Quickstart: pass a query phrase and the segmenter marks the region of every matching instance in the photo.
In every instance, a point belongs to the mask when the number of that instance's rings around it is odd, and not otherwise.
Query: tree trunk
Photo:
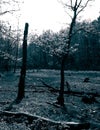
[[[28,28],[28,23],[26,23],[25,26],[24,34],[23,45],[23,54],[22,65],[20,78],[18,86],[18,92],[17,101],[18,101],[22,100],[25,94],[24,90],[25,88],[25,81],[26,71],[26,67],[27,53],[27,42]]]
[[[11,27],[10,25],[9,29],[9,33],[7,43],[7,53],[10,54],[11,50],[10,39]],[[5,68],[7,72],[10,70],[10,62],[11,62],[9,57],[7,57],[6,62]]]
[[[64,73],[65,61],[65,57],[63,56],[61,63],[61,71],[60,72],[61,78],[60,82],[61,81],[60,85],[60,89],[58,98],[57,99],[57,103],[62,106],[64,106],[64,80],[65,82],[64,77]]]
[[[64,106],[64,80],[65,82],[64,76],[65,62],[67,58],[68,60],[69,51],[72,37],[72,32],[75,25],[76,17],[76,12],[74,12],[74,17],[73,15],[72,21],[70,25],[68,36],[68,41],[66,43],[66,51],[65,55],[62,56],[61,67],[61,82],[59,95],[57,99],[57,103],[61,105],[62,106]]]
[[[15,59],[14,70],[14,74],[16,71],[17,64],[18,54],[18,41],[17,39],[16,51]]]

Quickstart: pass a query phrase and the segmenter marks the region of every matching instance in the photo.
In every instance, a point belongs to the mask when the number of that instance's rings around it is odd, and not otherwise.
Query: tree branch
[[[93,1],[91,0],[87,0],[87,1],[84,6],[80,6],[82,7],[77,13],[77,15],[81,12],[83,11],[90,1]]]
[[[82,0],[80,0],[79,4],[77,6],[77,10],[79,8],[82,2]]]
[[[1,11],[0,16],[6,14],[7,13],[11,13],[15,11],[20,11],[18,10],[10,10],[6,11],[2,12]]]
[[[78,91],[75,91],[72,90],[68,91],[64,91],[64,94],[67,94],[80,97],[84,96],[84,94],[87,95],[92,95],[96,97],[100,97],[100,94],[96,92],[88,92],[80,91],[82,92]],[[61,90],[56,89],[53,87],[47,84],[43,81],[41,81],[45,87],[46,86],[48,89],[49,87],[49,91],[52,92],[59,92]]]
[[[66,122],[68,121],[64,122],[51,120],[50,119],[35,115],[29,114],[31,113],[19,112],[14,112],[4,111],[0,111],[0,115],[3,120],[9,123],[9,121],[9,117],[11,122],[10,123],[13,122],[19,122],[19,120],[21,124],[24,120],[24,124],[25,122],[28,126],[30,125],[35,127],[32,128],[39,129],[47,128],[47,129],[51,127],[52,128],[58,129],[58,128],[62,129],[71,130],[78,130],[89,129],[90,127],[90,123],[88,122],[83,123],[77,122]]]

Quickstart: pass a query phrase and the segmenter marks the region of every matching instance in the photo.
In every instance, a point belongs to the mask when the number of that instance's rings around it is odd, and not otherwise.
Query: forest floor
[[[28,70],[26,76],[26,81],[25,96],[23,100],[18,104],[14,105],[10,111],[5,111],[5,107],[6,109],[12,101],[13,102],[17,95],[19,78],[20,77],[20,73],[18,70],[15,74],[11,72],[5,73],[0,73],[0,130],[62,130],[61,126],[58,126],[57,123],[62,123],[64,127],[65,130],[75,130],[67,127],[65,128],[64,124],[68,123],[89,123],[90,125],[89,130],[100,130],[100,72],[96,71],[65,71],[65,80],[69,83],[71,92],[72,91],[79,92],[85,92],[81,94],[75,94],[77,95],[69,94],[64,94],[65,101],[65,105],[66,106],[62,107],[56,104],[57,98],[59,93],[51,91],[51,89],[47,86],[50,86],[58,90],[60,85],[60,72],[56,70]],[[85,97],[90,98],[91,96],[86,94],[89,93],[95,93],[99,94],[99,96],[95,96],[95,100],[91,102],[84,102],[82,99]],[[30,115],[34,117],[34,119],[30,123],[28,119],[27,119],[25,115]],[[68,89],[65,83],[65,92]],[[16,116],[19,112],[22,116]],[[83,80],[87,78],[88,79],[85,83]],[[49,122],[53,122],[53,125],[52,123]],[[55,122],[56,125],[54,125]]]

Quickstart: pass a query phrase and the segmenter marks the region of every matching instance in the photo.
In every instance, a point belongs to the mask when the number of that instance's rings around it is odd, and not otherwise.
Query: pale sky
[[[59,31],[64,25],[65,27],[64,23],[65,24],[67,19],[66,18],[66,14],[62,5],[56,0],[26,0],[23,7],[23,12],[26,12],[22,14],[22,19],[30,23],[31,30],[32,29],[34,29],[38,31],[36,32],[41,32],[41,31],[50,29],[54,31]]]
[[[69,22],[69,18],[65,11],[65,10],[62,5],[62,4],[58,2],[60,0],[24,0],[24,4],[22,4],[21,9],[19,20],[19,28],[24,28],[25,21],[29,23],[29,29],[33,31],[34,32],[40,33],[44,30],[46,30],[50,29],[54,31],[55,32],[60,30],[61,29],[66,27],[67,25],[65,24]],[[97,18],[100,14],[100,0],[94,0],[96,1],[91,4],[92,6],[87,7],[84,12],[83,12],[80,14],[81,18],[81,20],[92,20]],[[14,17],[10,17],[10,15],[8,15],[9,18],[7,19],[11,22],[9,23],[16,23],[17,25],[18,18],[17,21],[15,15],[12,16]],[[6,16],[7,18],[7,15]]]

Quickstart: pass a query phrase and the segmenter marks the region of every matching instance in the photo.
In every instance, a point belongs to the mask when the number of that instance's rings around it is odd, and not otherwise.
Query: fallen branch
[[[100,97],[100,94],[96,92],[96,93],[91,92],[87,92],[81,91],[82,92],[74,91],[71,90],[70,92],[68,91],[64,91],[64,94],[69,94],[73,95],[78,96],[91,95],[96,97]]]
[[[25,92],[37,92],[42,93],[40,92],[45,92],[45,90],[38,90],[26,89]],[[9,89],[0,89],[0,92],[3,92],[1,91],[6,92],[17,92],[17,90]],[[43,87],[43,86],[42,85],[42,87]]]
[[[17,90],[5,89],[0,89],[0,92],[4,91],[5,92],[17,92]]]
[[[56,103],[57,102],[51,103],[52,102],[47,102],[45,103],[55,106],[53,107],[61,108],[62,106]]]
[[[5,122],[12,124],[10,123],[17,122],[21,122],[19,123],[24,122],[25,122],[28,127],[29,125],[34,129],[43,128],[41,129],[45,128],[49,128],[49,129],[53,127],[54,128],[60,130],[66,129],[67,130],[74,130],[78,129],[76,130],[89,129],[90,127],[90,123],[86,123],[74,122],[61,122],[55,121],[45,118],[35,115],[30,114],[28,113],[16,112],[0,111],[0,120],[7,121]]]
[[[44,81],[41,81],[43,85],[47,87],[51,92],[53,91],[54,92],[58,92],[58,90],[45,83]]]
[[[96,92],[95,93],[91,92],[85,92],[83,91],[79,92],[81,91],[77,91],[69,90],[71,91],[67,90],[69,91],[64,91],[64,94],[67,94],[81,97],[85,95],[91,95],[96,97],[100,97],[100,94]],[[52,87],[44,82],[42,81],[41,81],[45,87],[46,85],[47,89],[48,87],[50,91],[53,92],[59,92],[61,90],[56,89],[53,87]]]

